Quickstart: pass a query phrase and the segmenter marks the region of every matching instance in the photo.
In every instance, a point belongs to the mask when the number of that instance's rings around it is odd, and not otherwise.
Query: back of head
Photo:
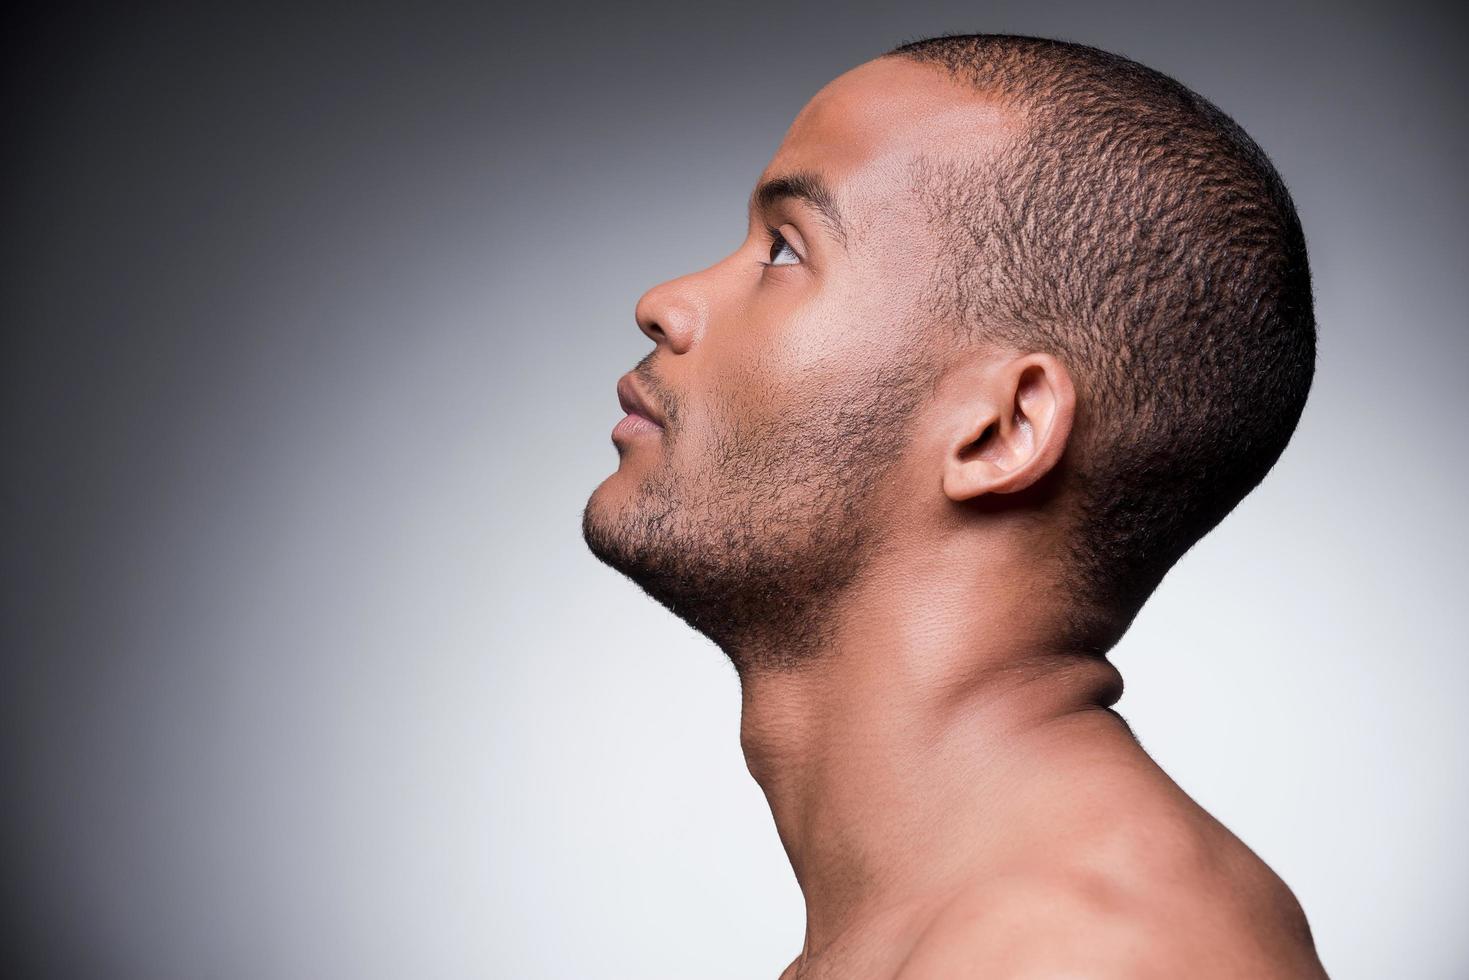
[[[1005,103],[1023,119],[1020,137],[998,158],[964,164],[925,159],[915,171],[918,191],[950,260],[935,270],[933,319],[955,325],[962,344],[994,343],[1057,354],[1075,375],[1079,393],[1076,423],[1065,463],[1076,495],[1070,553],[1077,613],[1073,641],[1102,650],[1112,645],[1169,568],[1258,484],[1283,450],[1300,418],[1315,368],[1315,324],[1304,236],[1288,191],[1262,150],[1220,109],[1165,75],[1119,56],[1074,43],[1003,35],[952,35],[905,43],[887,55],[932,65]]]

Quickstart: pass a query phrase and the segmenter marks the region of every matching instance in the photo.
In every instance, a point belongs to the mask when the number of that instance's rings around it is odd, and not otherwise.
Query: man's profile
[[[1284,881],[1154,764],[1115,710],[1123,679],[1106,656],[1175,561],[1256,486],[1283,451],[1302,412],[1315,366],[1315,325],[1304,237],[1287,189],[1259,147],[1219,109],[1170,78],[1118,56],[1068,42],[966,34],[910,42],[831,81],[799,113],[750,196],[747,239],[726,259],[644,293],[635,320],[656,347],[617,387],[628,416],[614,430],[620,466],[591,494],[582,521],[591,551],[722,648],[736,666],[742,689],[741,742],[752,774],[764,791],[807,904],[806,943],[783,978],[1322,977],[1306,916]]]

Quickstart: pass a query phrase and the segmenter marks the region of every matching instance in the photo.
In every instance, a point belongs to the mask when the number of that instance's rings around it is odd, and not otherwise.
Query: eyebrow
[[[810,171],[798,171],[762,180],[755,188],[750,197],[749,210],[769,211],[777,202],[787,199],[796,199],[806,202],[820,214],[831,233],[846,247],[847,239],[847,228],[830,189],[820,176]]]

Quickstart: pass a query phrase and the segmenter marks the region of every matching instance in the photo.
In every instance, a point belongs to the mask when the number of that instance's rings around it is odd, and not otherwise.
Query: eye
[[[781,233],[775,227],[767,225],[765,229],[770,240],[770,261],[760,262],[762,266],[782,266],[800,263],[800,258]]]

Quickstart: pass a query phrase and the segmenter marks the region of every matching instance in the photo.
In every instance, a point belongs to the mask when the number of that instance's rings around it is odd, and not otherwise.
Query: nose
[[[671,352],[681,354],[688,350],[703,329],[707,316],[708,304],[692,274],[656,285],[644,293],[636,305],[635,318],[640,330],[657,344],[667,344]]]

